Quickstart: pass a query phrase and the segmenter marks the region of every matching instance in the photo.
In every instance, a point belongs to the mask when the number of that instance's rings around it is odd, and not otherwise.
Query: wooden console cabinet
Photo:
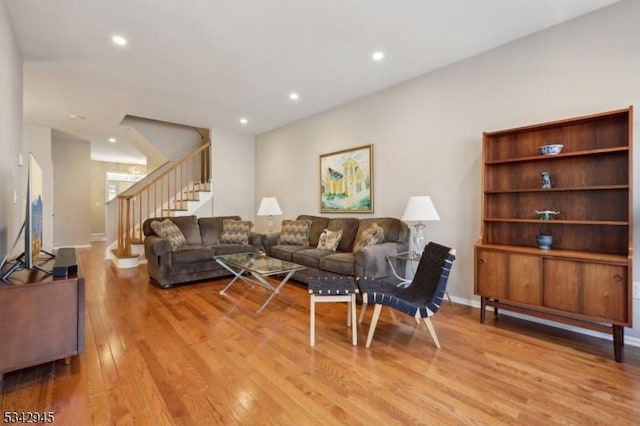
[[[504,309],[608,333],[613,336],[614,356],[616,361],[621,362],[625,327],[632,327],[632,136],[633,112],[630,108],[502,131],[483,133],[483,186],[481,236],[475,245],[475,294],[481,296],[481,322],[485,322],[486,306]],[[541,231],[552,234],[553,242],[550,250],[539,249],[535,238]],[[538,147],[549,144],[564,144],[563,150],[558,155],[541,155]],[[540,220],[535,211],[559,211],[554,220]],[[541,175],[543,171],[550,175],[551,188],[542,188]]]
[[[81,275],[59,279],[55,279],[37,270],[23,270],[12,274],[8,283],[0,282],[0,387],[4,373],[60,359],[68,360],[70,356],[82,353],[84,349],[84,326],[85,286],[84,279]],[[53,262],[48,266],[53,267]]]

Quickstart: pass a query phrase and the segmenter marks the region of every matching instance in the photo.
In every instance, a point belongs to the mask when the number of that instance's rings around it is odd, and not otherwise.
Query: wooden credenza
[[[22,270],[11,275],[8,283],[0,283],[0,370],[0,387],[4,373],[60,359],[68,361],[71,356],[80,354],[84,351],[85,282],[81,275],[55,279],[37,270]],[[52,268],[53,262],[45,267]]]
[[[612,334],[615,360],[621,361],[625,327],[632,327],[632,238],[633,234],[632,143],[633,108],[624,109],[494,132],[485,132],[483,140],[483,186],[481,235],[475,246],[475,293],[481,297],[481,321],[485,322],[486,308],[504,309]],[[538,147],[548,144],[564,144],[562,152],[556,155],[542,155]],[[536,238],[541,231],[554,237],[551,249],[543,249],[537,245]],[[541,220],[536,211],[559,211],[554,220]],[[551,186],[541,184],[543,173],[551,178]]]

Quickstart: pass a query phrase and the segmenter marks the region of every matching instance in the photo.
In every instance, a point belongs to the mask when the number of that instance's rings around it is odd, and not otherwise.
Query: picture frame
[[[374,213],[373,168],[373,145],[364,145],[356,147],[320,155],[320,213]]]

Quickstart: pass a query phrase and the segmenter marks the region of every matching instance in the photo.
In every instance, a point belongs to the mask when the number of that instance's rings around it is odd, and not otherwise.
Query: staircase
[[[134,253],[132,248],[134,244],[142,244],[144,239],[142,224],[147,218],[158,217],[170,217],[188,214],[201,202],[203,193],[211,197],[210,168],[210,142],[207,142],[156,176],[149,176],[129,190],[118,196],[117,229],[117,246],[112,252],[117,267],[128,267],[137,266],[139,254]]]

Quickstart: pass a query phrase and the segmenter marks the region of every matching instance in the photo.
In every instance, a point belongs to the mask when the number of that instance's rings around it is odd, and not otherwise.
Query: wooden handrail
[[[169,216],[175,211],[184,209],[187,201],[194,199],[197,192],[208,189],[208,184],[210,180],[210,142],[207,142],[174,164],[159,175],[154,177],[133,192],[118,195],[117,243],[116,256],[121,257],[132,257],[132,242],[139,242],[143,240],[142,224],[147,218]]]

